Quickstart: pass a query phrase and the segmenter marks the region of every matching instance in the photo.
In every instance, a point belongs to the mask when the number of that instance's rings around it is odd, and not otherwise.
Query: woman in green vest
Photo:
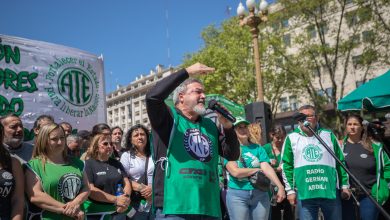
[[[264,149],[257,144],[250,142],[249,137],[249,132],[248,128],[249,122],[239,116],[234,124],[234,127],[240,144],[241,154],[239,161],[229,161],[225,160],[225,164],[230,176],[228,184],[227,201],[227,205],[229,216],[231,220],[250,220],[254,219],[259,220],[265,220],[269,218],[270,202],[270,198],[267,191],[262,191],[253,187],[248,178],[257,172],[262,171],[271,181],[275,183],[278,188],[277,197],[277,202],[281,202],[285,197],[284,187],[279,180],[273,169],[269,164],[269,159]]]
[[[63,129],[57,124],[53,123],[44,126],[40,129],[35,144],[33,155],[33,159],[28,162],[28,168],[25,177],[26,185],[25,189],[30,202],[42,209],[40,215],[40,219],[48,219],[52,220],[67,219],[84,219],[84,213],[79,206],[87,199],[89,193],[88,180],[84,172],[84,163],[78,159],[67,155],[65,143],[65,135]]]
[[[285,128],[281,125],[276,125],[271,128],[270,132],[271,142],[264,145],[263,147],[269,157],[271,166],[273,167],[280,181],[283,183],[281,172],[282,171],[280,166],[282,149],[284,141],[286,137],[286,132]],[[292,209],[287,199],[285,199],[280,203],[272,206],[271,213],[271,220],[277,220],[282,219],[282,214],[284,219],[292,219],[293,217]]]

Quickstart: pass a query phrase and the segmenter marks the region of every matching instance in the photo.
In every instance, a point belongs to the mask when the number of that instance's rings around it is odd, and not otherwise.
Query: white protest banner
[[[93,125],[97,123],[106,122],[106,113],[104,83],[104,71],[102,58],[96,56],[81,50],[55,44],[9,36],[0,34],[0,115],[4,115],[10,113],[14,113],[20,116],[26,128],[31,129],[36,118],[42,114],[48,114],[54,117],[55,122],[59,123],[65,121],[70,123],[75,129],[82,130],[90,130]]]

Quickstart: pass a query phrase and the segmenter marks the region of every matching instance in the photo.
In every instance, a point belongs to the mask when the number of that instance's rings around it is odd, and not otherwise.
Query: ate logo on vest
[[[81,178],[79,175],[72,173],[67,173],[62,176],[59,181],[58,186],[58,191],[60,195],[65,202],[68,202],[74,199],[78,194],[81,188]]]
[[[303,152],[303,156],[306,161],[312,162],[316,162],[322,159],[323,153],[319,146],[310,144],[305,147],[304,146]]]
[[[184,135],[184,145],[187,152],[194,158],[202,162],[206,162],[210,161],[213,155],[212,147],[212,143],[210,139],[205,135],[203,134],[197,129],[191,128],[193,129],[187,129]]]

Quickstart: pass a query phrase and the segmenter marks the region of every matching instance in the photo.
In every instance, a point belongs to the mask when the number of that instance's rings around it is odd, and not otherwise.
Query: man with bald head
[[[24,128],[22,122],[18,116],[14,114],[8,114],[0,118],[0,121],[4,128],[4,143],[11,154],[16,155],[21,162],[25,163],[31,159],[33,149],[33,145],[30,144],[23,141],[24,137]]]

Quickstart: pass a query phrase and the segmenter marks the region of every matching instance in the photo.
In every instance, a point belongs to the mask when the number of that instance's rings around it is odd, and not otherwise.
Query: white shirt
[[[134,155],[130,155],[129,151],[123,153],[120,159],[120,161],[122,164],[125,170],[131,181],[138,181],[140,177],[144,174],[146,158],[142,158]],[[148,167],[147,171],[148,179],[148,185],[151,185],[153,180],[154,165],[153,161],[151,157],[149,157]]]

